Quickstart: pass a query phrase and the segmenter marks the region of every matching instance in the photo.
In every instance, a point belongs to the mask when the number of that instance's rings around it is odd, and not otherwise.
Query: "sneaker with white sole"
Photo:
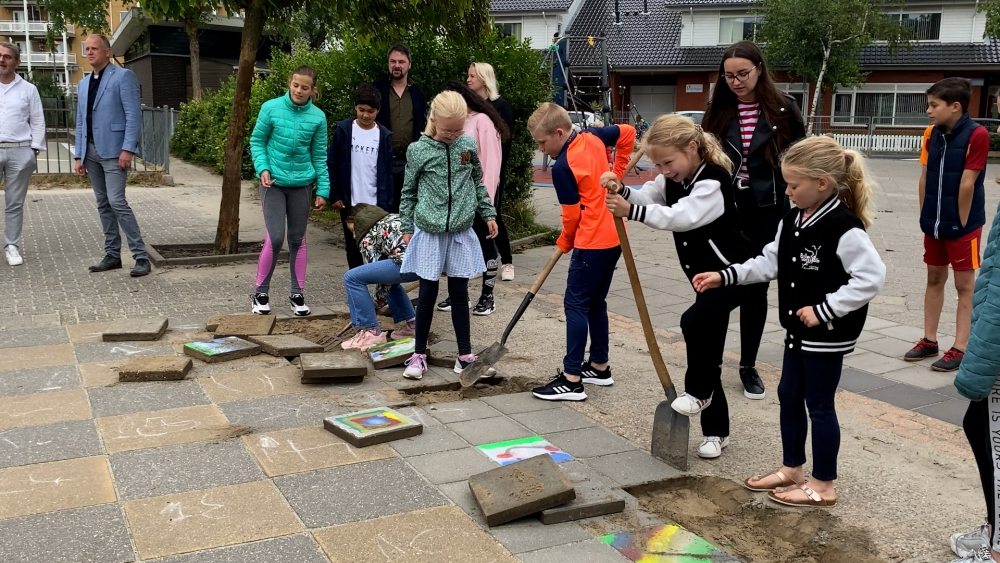
[[[543,386],[532,389],[533,396],[540,399],[552,401],[582,401],[588,399],[582,381],[570,382],[561,371],[560,371],[555,379]]]
[[[377,335],[371,330],[363,329],[351,339],[341,344],[343,350],[356,349],[365,351],[369,348],[376,345],[387,343],[387,335],[384,331]]]
[[[713,436],[711,437],[705,437],[698,449],[698,456],[705,459],[714,459],[720,457],[724,448],[728,447],[730,441],[729,437],[722,438]]]
[[[452,306],[450,297],[437,304],[437,310],[445,312],[451,311]],[[470,300],[468,303],[468,308],[472,310],[472,304]]]
[[[392,330],[391,337],[392,340],[400,340],[406,338],[410,338],[415,336],[415,326],[411,328],[408,324],[404,323],[399,328],[395,328]]]
[[[513,264],[502,264],[500,271],[501,277],[501,281],[514,281],[515,275],[515,269]]]
[[[462,356],[456,356],[456,360],[454,368],[454,372],[460,374],[470,365],[478,359],[475,355],[465,356],[464,360]],[[490,366],[485,373],[479,379],[486,379],[494,377],[497,373],[496,369]]]
[[[414,353],[405,363],[406,367],[403,374],[404,378],[416,380],[422,379],[423,374],[427,372],[428,366],[427,368],[426,354],[418,354]]]
[[[951,547],[954,553],[959,557],[970,557],[975,551],[989,546],[988,524],[983,523],[975,530],[965,533],[955,533],[950,538]]]
[[[950,563],[996,563],[991,553],[990,548],[984,546],[970,554],[968,557],[964,557],[953,561]]]
[[[703,400],[684,393],[671,403],[671,407],[677,412],[689,416],[693,416],[699,414],[711,404],[711,397]]]
[[[582,379],[583,383],[601,386],[610,386],[614,384],[614,381],[611,374],[610,366],[602,370],[595,369],[589,360],[582,367]]]
[[[269,297],[267,293],[262,293],[258,292],[251,295],[252,313],[254,314],[265,315],[270,314],[271,310],[269,303]]]
[[[14,266],[23,264],[23,259],[19,253],[18,248],[13,245],[7,245],[5,248],[5,254],[7,261],[9,265]]]
[[[310,308],[304,303],[304,296],[300,293],[290,295],[290,306],[292,313],[296,316],[308,316],[311,312]]]
[[[473,310],[473,315],[478,316],[487,316],[492,314],[496,309],[494,302],[494,296],[492,295],[482,295]]]

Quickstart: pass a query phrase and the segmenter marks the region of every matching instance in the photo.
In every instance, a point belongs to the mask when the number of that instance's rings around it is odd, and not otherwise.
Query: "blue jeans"
[[[373,329],[379,326],[373,300],[367,288],[369,284],[391,285],[387,300],[395,323],[413,319],[415,314],[411,301],[400,284],[406,282],[413,282],[419,279],[416,274],[400,274],[400,266],[390,259],[385,259],[348,270],[344,275],[346,289],[352,324],[356,327],[364,329]]]
[[[837,460],[841,438],[839,424],[835,409],[835,395],[842,372],[843,356],[812,356],[785,349],[781,378],[777,389],[780,406],[780,423],[783,451],[783,464],[788,467],[796,467],[806,464],[805,449],[809,420],[812,424],[813,478],[824,481],[837,480]]]
[[[607,362],[609,355],[609,325],[606,300],[617,263],[621,255],[620,246],[608,249],[595,250],[573,249],[564,298],[564,307],[567,323],[567,352],[564,358],[563,372],[572,375],[581,375],[588,335],[590,336],[590,362],[599,364]]]

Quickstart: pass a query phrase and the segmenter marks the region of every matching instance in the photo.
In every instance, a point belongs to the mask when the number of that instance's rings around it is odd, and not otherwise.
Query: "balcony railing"
[[[0,34],[24,34],[26,25],[29,34],[34,35],[42,35],[47,33],[50,23],[47,21],[28,21],[30,22],[8,20],[6,21],[0,21]],[[75,35],[75,28],[71,25],[66,25],[66,31],[68,35]]]
[[[22,53],[21,58],[21,67],[26,67],[30,56],[30,62],[34,65],[62,65],[66,64],[75,65],[77,61],[76,53],[41,53],[33,52],[31,53]]]

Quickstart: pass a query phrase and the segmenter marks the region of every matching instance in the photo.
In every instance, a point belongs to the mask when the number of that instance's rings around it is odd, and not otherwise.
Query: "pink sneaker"
[[[415,327],[411,328],[405,323],[399,328],[394,328],[391,334],[392,340],[398,340],[406,338],[410,338],[415,336]]]
[[[404,378],[418,380],[422,379],[423,374],[427,371],[426,354],[418,354],[414,353],[406,362],[406,368],[403,374]]]
[[[360,331],[356,336],[349,340],[342,343],[342,348],[346,350],[351,349],[356,349],[364,351],[373,346],[386,343],[387,341],[387,334],[383,332],[377,335],[374,334],[370,331],[365,329]]]

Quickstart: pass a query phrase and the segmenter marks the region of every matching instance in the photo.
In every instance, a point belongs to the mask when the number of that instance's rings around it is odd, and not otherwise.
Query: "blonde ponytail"
[[[442,91],[432,100],[428,117],[429,117],[423,134],[433,137],[437,136],[436,130],[435,121],[446,119],[460,118],[464,120],[468,115],[468,107],[462,95],[454,91]]]
[[[703,160],[722,167],[731,173],[733,169],[733,163],[723,150],[718,138],[712,134],[704,131],[688,117],[676,114],[669,114],[659,117],[643,136],[643,148],[647,153],[654,148],[672,147],[680,151],[686,150],[693,141],[698,147],[698,154]]]
[[[873,219],[873,196],[876,184],[868,170],[863,156],[856,151],[842,148],[831,136],[818,136],[806,138],[792,145],[782,158],[782,169],[792,171],[805,177],[813,179],[827,178],[843,203],[848,206],[867,228],[871,226]]]

